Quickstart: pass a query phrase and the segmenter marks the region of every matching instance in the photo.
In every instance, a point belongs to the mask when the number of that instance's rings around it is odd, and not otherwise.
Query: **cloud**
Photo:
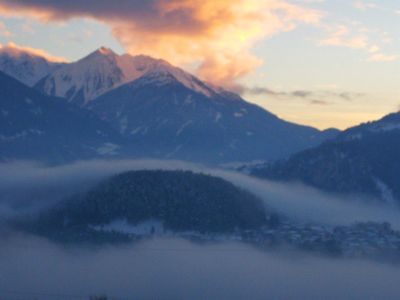
[[[330,102],[322,100],[311,100],[310,103],[316,105],[327,105],[331,104]]]
[[[4,23],[0,22],[0,36],[7,37],[11,37],[13,35],[6,27]]]
[[[287,100],[296,99],[304,99],[308,101],[312,104],[322,105],[326,105],[332,103],[328,100],[334,99],[339,100],[351,101],[365,96],[365,94],[353,92],[336,90],[328,89],[330,90],[297,90],[289,91],[275,90],[265,87],[249,87],[241,86],[239,92],[243,94],[258,95],[266,95],[281,99]],[[331,88],[333,86],[328,86]]]
[[[31,22],[27,21],[29,22],[24,22],[21,26],[21,30],[23,33],[30,34],[34,34],[36,32]]]
[[[5,52],[11,55],[16,56],[23,55],[21,54],[27,53],[35,56],[39,56],[42,57],[51,62],[66,62],[66,59],[62,57],[54,56],[41,49],[23,46],[18,45],[12,42],[9,42],[8,44],[4,46],[0,45],[0,53]]]
[[[381,53],[376,53],[372,55],[368,58],[368,61],[377,62],[389,62],[396,61],[400,59],[400,55],[389,55]]]
[[[365,49],[368,45],[368,37],[363,33],[359,33],[355,35],[351,33],[350,29],[346,26],[340,25],[335,28],[330,29],[330,33],[329,36],[319,41],[319,46],[334,46],[351,48],[356,49]]]
[[[395,61],[399,59],[400,55],[391,55],[383,53],[379,46],[371,42],[370,34],[374,32],[383,43],[390,43],[392,40],[388,33],[384,31],[374,30],[370,30],[355,23],[352,28],[344,25],[332,26],[324,26],[329,33],[327,37],[319,40],[318,45],[321,46],[329,46],[342,47],[362,50],[368,54],[368,58],[364,61],[371,62],[384,62]],[[372,8],[372,4],[368,5],[364,3],[364,8]]]
[[[363,0],[357,0],[352,3],[353,7],[361,11],[374,10],[378,10],[381,12],[398,15],[400,15],[400,10],[396,9],[393,9],[391,6],[385,5],[384,1],[379,1],[382,2],[378,4],[378,0],[377,2],[370,2]]]
[[[299,4],[293,4],[284,0],[239,0],[235,1],[223,0],[219,1],[211,0],[151,0],[147,1],[131,0],[118,1],[118,5],[107,0],[89,0],[82,2],[62,0],[54,1],[34,0],[30,1],[16,0],[0,0],[0,12],[13,16],[17,10],[20,15],[27,15],[46,22],[61,21],[73,18],[92,18],[106,23],[111,26],[113,35],[120,41],[127,51],[133,54],[139,53],[164,58],[175,64],[181,65],[194,64],[198,66],[197,72],[203,79],[227,86],[233,85],[236,80],[244,76],[263,62],[251,53],[252,47],[262,39],[270,37],[278,33],[293,30],[299,24],[317,24],[322,17],[322,12],[306,8]]]
[[[373,9],[378,8],[378,5],[376,3],[361,1],[363,0],[359,0],[354,2],[353,1],[353,6],[358,9],[361,10]]]
[[[325,0],[298,0],[299,2],[308,3],[323,3],[327,1]]]
[[[380,47],[376,45],[373,45],[369,47],[368,52],[373,53],[378,53],[380,51]]]

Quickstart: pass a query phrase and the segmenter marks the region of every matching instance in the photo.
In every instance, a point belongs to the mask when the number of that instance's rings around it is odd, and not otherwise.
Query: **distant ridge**
[[[345,130],[334,139],[319,146],[296,154],[287,160],[265,166],[259,166],[253,170],[253,174],[262,177],[284,181],[300,181],[306,184],[331,192],[346,194],[367,194],[388,203],[397,205],[400,201],[400,156],[400,112],[390,114],[377,121],[365,123]]]

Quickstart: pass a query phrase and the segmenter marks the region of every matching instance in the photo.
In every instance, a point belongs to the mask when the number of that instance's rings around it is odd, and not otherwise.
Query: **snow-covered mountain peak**
[[[0,70],[27,85],[32,86],[38,82],[42,78],[46,76],[62,64],[50,61],[41,55],[17,47],[12,44],[4,46],[0,46]]]
[[[161,64],[162,65],[167,63],[163,60],[155,59],[151,57],[143,55],[133,56],[129,54],[124,54],[116,57],[116,62],[118,66],[124,75],[124,83],[136,80],[145,74],[160,68]]]
[[[124,54],[120,56],[123,57],[125,57],[125,59],[132,59],[135,63],[138,66],[153,65],[170,65],[168,62],[162,59],[154,58],[150,56],[141,54],[139,55]]]
[[[38,87],[48,94],[56,96],[68,98],[72,102],[82,105],[118,85],[124,82],[124,76],[117,64],[116,60],[118,55],[108,49],[100,48],[87,56],[75,62],[66,65],[58,69],[38,83]]]
[[[117,57],[117,63],[123,72],[127,82],[133,81],[143,76],[147,78],[151,77],[151,81],[153,82],[157,81],[157,76],[159,76],[159,81],[164,82],[167,77],[170,79],[174,79],[188,88],[208,96],[210,96],[217,91],[210,85],[206,84],[187,72],[179,68],[172,65],[168,62],[162,59],[157,59],[144,55],[137,55],[133,56],[129,54],[125,54]]]
[[[115,54],[112,49],[102,46],[103,47],[100,47],[97,51],[102,54],[105,55],[113,55]]]
[[[147,71],[143,75],[151,76],[154,80],[159,76],[161,81],[165,81],[166,77],[172,78],[186,87],[197,92],[209,97],[216,94],[219,94],[219,90],[210,84],[204,82],[200,80],[188,72],[187,72],[180,68],[176,67],[172,65],[168,62],[164,60],[160,59],[154,59],[150,57],[142,55],[134,56],[133,59],[136,63],[137,66],[141,66],[147,65]]]
[[[115,59],[118,55],[112,50],[108,48],[104,47],[101,47],[96,50],[79,60],[78,61],[94,60]]]
[[[161,59],[157,59],[144,55],[132,55],[128,54],[118,55],[109,48],[101,47],[85,57],[73,63],[64,66],[51,74],[40,82],[37,87],[46,93],[55,96],[64,97],[80,105],[85,105],[92,100],[110,90],[123,84],[137,80],[142,77],[146,80],[151,77],[151,83],[165,82],[166,74],[170,81],[175,80],[190,89],[209,97],[219,93],[215,88],[201,81],[189,73]]]

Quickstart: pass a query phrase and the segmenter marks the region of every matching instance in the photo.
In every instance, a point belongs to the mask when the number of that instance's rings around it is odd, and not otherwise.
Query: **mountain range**
[[[400,162],[399,158],[400,148],[400,112],[387,115],[379,120],[362,124],[348,129],[340,133],[337,137],[318,146],[293,155],[288,159],[270,164],[257,166],[251,172],[255,175],[266,178],[282,181],[299,181],[326,191],[342,194],[366,194],[386,202],[397,205],[400,201]]]
[[[311,127],[294,124],[283,120],[262,108],[246,101],[236,94],[202,81],[182,69],[175,67],[163,60],[141,55],[135,56],[127,54],[119,55],[108,49],[103,47],[76,62],[61,64],[44,63],[44,57],[36,57],[31,54],[15,56],[9,55],[6,50],[0,53],[0,70],[8,74],[48,96],[60,98],[86,113],[90,112],[103,121],[102,126],[110,126],[117,133],[113,136],[121,137],[127,145],[127,155],[131,157],[151,157],[188,160],[211,163],[221,163],[239,161],[269,160],[282,158],[301,150],[317,145],[337,134],[337,130],[320,131]],[[23,56],[24,64],[17,63]],[[103,142],[114,144],[110,139]],[[22,74],[29,74],[29,78],[25,78]],[[17,118],[14,122],[24,122]],[[40,63],[41,67],[33,68]]]

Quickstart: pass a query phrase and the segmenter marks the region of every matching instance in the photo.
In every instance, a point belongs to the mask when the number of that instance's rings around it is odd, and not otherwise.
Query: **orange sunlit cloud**
[[[262,60],[252,54],[251,49],[259,41],[280,32],[293,30],[299,23],[314,24],[318,23],[322,16],[321,12],[290,3],[283,0],[176,0],[122,1],[120,5],[116,6],[105,0],[89,0],[82,3],[71,3],[71,1],[58,1],[52,4],[48,1],[34,0],[28,2],[20,0],[0,0],[0,13],[15,15],[15,11],[46,22],[65,20],[75,17],[84,17],[99,20],[111,26],[113,35],[118,39],[128,52],[135,54],[146,54],[151,56],[163,58],[177,65],[191,64],[198,65],[197,74],[202,78],[231,88],[235,86],[236,81],[250,72],[261,64]]]
[[[16,56],[20,55],[24,53],[29,53],[33,55],[42,57],[51,62],[66,62],[66,59],[62,57],[54,56],[41,49],[39,49],[28,47],[18,45],[12,42],[11,42],[4,46],[0,44],[0,52],[5,51],[9,54]]]

